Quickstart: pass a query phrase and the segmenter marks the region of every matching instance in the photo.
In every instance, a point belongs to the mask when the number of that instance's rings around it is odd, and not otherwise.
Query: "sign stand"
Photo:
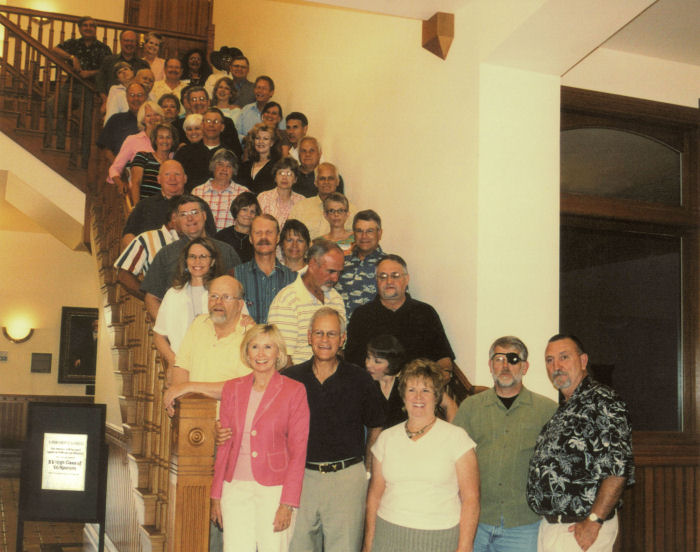
[[[16,552],[22,552],[25,521],[79,522],[100,524],[98,551],[104,551],[107,471],[108,453],[105,438],[106,405],[100,404],[44,403],[34,402],[29,404],[27,440],[23,450],[20,481]]]

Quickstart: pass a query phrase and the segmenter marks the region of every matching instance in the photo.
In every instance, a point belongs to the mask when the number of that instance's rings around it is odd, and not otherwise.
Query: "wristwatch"
[[[596,513],[591,512],[588,517],[588,520],[595,522],[601,525],[604,523],[604,519],[601,518],[595,514]]]

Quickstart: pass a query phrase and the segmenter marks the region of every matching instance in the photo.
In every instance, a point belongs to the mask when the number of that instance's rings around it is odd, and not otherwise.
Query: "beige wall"
[[[81,395],[85,393],[85,385],[58,383],[58,372],[61,314],[62,306],[87,307],[97,307],[99,292],[95,260],[86,253],[72,251],[48,233],[0,231],[0,258],[2,262],[0,273],[0,325],[5,325],[17,315],[27,315],[36,331],[30,341],[20,344],[12,343],[0,336],[0,349],[8,352],[8,362],[0,363],[0,392],[18,394]],[[52,353],[51,374],[30,373],[31,353]]]
[[[383,249],[404,255],[411,271],[410,292],[437,307],[461,365],[478,383],[489,384],[486,359],[489,342],[504,333],[516,333],[539,343],[556,330],[558,302],[557,251],[558,217],[558,78],[526,72],[496,71],[481,63],[494,46],[494,35],[505,36],[543,2],[522,3],[517,11],[502,10],[498,17],[479,1],[456,13],[456,36],[446,61],[421,48],[421,21],[285,2],[262,0],[254,2],[216,3],[217,43],[238,46],[251,58],[251,76],[270,74],[278,85],[275,96],[286,112],[299,109],[310,117],[310,134],[321,138],[326,159],[336,162],[347,183],[347,192],[358,207],[377,209],[384,221]],[[515,253],[525,277],[507,270],[508,256]],[[261,46],[258,21],[267,27],[287,31],[266,34]],[[513,219],[508,213],[519,206],[523,208]],[[552,387],[546,382],[537,386],[547,393]],[[505,110],[503,102],[519,101]]]

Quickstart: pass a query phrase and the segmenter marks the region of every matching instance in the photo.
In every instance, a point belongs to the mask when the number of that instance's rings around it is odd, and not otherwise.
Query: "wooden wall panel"
[[[127,444],[123,434],[113,430],[108,426],[107,434],[109,447],[106,521],[105,530],[110,540],[121,552],[137,552],[141,551],[139,536],[139,526],[133,492],[133,487],[130,476]]]

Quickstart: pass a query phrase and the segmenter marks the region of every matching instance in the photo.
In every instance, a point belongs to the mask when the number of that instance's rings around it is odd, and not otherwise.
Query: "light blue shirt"
[[[261,113],[257,106],[257,102],[253,102],[243,107],[235,124],[239,134],[239,140],[243,146],[245,137],[255,124],[262,122]],[[283,118],[278,125],[278,128],[283,130],[287,128]]]

